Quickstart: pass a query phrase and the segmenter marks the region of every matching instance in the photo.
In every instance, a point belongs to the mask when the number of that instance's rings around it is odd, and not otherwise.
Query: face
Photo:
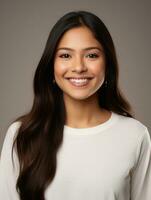
[[[101,87],[104,81],[105,71],[105,56],[103,51],[103,47],[101,45],[94,37],[91,31],[86,27],[76,27],[65,32],[60,41],[56,49],[54,61],[54,75],[56,83],[60,88],[63,92],[64,98],[69,97],[73,99],[80,100],[85,99],[91,96],[96,94],[97,90]]]

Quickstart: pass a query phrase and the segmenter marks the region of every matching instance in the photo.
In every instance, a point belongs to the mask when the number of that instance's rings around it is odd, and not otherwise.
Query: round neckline
[[[111,111],[111,115],[109,119],[102,123],[98,125],[90,127],[82,128],[76,128],[65,125],[64,126],[64,133],[71,134],[71,135],[74,134],[79,135],[84,134],[84,135],[97,133],[104,130],[105,129],[109,127],[116,121],[118,116],[115,112]]]

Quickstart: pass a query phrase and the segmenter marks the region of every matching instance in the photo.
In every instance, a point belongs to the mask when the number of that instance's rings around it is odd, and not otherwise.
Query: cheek
[[[62,76],[64,73],[65,75],[65,73],[67,70],[67,66],[63,63],[56,61],[54,64],[54,72],[55,76]]]
[[[90,65],[89,68],[91,68],[91,71],[97,76],[101,75],[100,76],[102,77],[104,75],[105,71],[105,62],[103,61],[100,61],[96,62]]]

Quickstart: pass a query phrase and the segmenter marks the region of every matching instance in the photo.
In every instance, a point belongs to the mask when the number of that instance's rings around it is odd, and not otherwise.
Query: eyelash
[[[68,58],[70,57],[65,57],[63,56],[68,56],[66,55],[71,56],[69,54],[65,53],[66,54],[61,54],[59,57],[67,59]],[[98,54],[94,53],[93,53],[87,55],[92,55],[94,56],[89,58],[93,58],[91,59],[99,57]]]

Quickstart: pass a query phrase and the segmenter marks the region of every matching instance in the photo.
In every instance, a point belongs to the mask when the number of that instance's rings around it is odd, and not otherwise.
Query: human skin
[[[93,126],[105,121],[109,118],[110,114],[108,111],[99,107],[98,102],[97,91],[102,85],[104,81],[105,71],[105,56],[102,45],[96,40],[89,28],[88,29],[86,26],[73,28],[67,31],[62,37],[57,47],[55,56],[54,61],[54,75],[56,83],[61,89],[63,92],[63,96],[67,113],[67,120],[66,124],[70,126],[77,127],[86,127]],[[93,77],[88,83],[85,87],[74,87],[67,78],[72,77],[81,77],[83,76]]]

